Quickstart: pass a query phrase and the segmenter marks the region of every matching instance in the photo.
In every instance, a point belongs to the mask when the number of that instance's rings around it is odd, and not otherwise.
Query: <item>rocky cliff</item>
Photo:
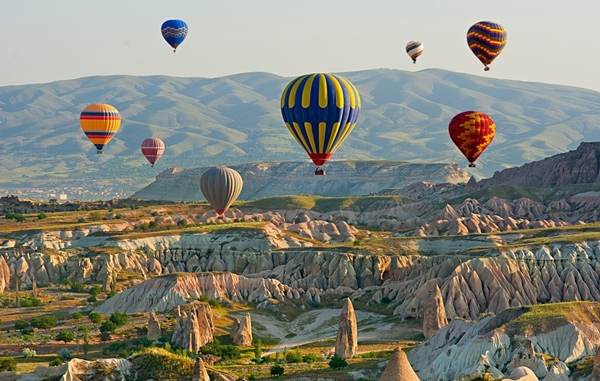
[[[487,373],[496,378],[502,378],[504,373],[510,374],[513,369],[523,366],[524,360],[541,380],[551,380],[562,379],[569,376],[571,370],[564,364],[577,362],[594,355],[600,346],[600,303],[578,302],[575,303],[552,304],[508,309],[495,316],[486,317],[477,322],[456,319],[426,342],[410,352],[409,358],[422,379],[437,381],[452,379],[459,379],[464,376],[475,377]],[[546,363],[547,355],[554,357],[557,361]],[[523,347],[523,340],[529,341],[531,345]]]
[[[576,150],[571,151],[553,156],[518,167],[506,169],[495,173],[491,178],[480,181],[477,185],[478,188],[484,188],[493,185],[507,185],[522,186],[536,188],[548,188],[576,184],[600,182],[600,166],[599,162],[600,154],[600,143],[596,142],[581,143]]]
[[[313,176],[314,167],[308,162],[282,162],[247,164],[232,166],[244,177],[244,187],[240,199],[254,199],[282,195],[300,195],[304,194],[330,196],[364,195],[390,188],[401,188],[413,182],[422,181],[432,181],[438,183],[459,183],[468,181],[468,174],[456,165],[450,164],[416,164],[404,162],[369,161],[334,161],[326,166],[327,176]],[[155,182],[134,194],[133,198],[148,200],[191,201],[203,199],[199,190],[199,178],[207,168],[195,169],[168,169],[158,175]]]

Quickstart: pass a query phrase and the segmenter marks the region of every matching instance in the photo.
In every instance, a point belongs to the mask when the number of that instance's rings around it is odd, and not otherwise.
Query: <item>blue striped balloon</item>
[[[188,31],[188,27],[186,23],[182,20],[176,19],[168,20],[163,23],[161,27],[161,32],[163,37],[169,45],[173,48],[174,52],[175,52],[177,48],[185,39]]]
[[[337,75],[317,73],[301,76],[290,82],[284,90],[281,97],[281,112],[286,126],[299,145],[303,147],[316,166],[320,166],[326,163],[348,137],[356,125],[361,108],[361,102],[359,93],[355,86],[348,80]]]

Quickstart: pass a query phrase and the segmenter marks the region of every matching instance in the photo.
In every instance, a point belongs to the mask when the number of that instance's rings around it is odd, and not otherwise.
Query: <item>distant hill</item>
[[[150,182],[157,172],[148,167],[138,152],[141,140],[151,135],[161,137],[167,144],[167,152],[158,170],[175,166],[194,168],[210,165],[305,159],[304,154],[282,125],[279,109],[279,95],[288,79],[266,73],[249,73],[217,78],[194,78],[115,76],[93,77],[42,84],[0,87],[0,184],[45,184],[50,181],[79,179],[85,185],[91,178],[123,182],[130,190]],[[362,93],[364,109],[359,125],[335,158],[341,160],[391,160],[465,163],[448,139],[447,122],[453,114],[470,109],[488,112],[498,123],[498,135],[479,165],[477,175],[491,175],[494,171],[521,164],[573,148],[582,140],[600,140],[600,92],[571,87],[493,79],[433,69],[414,72],[391,70],[374,70],[346,73]],[[100,157],[78,128],[79,111],[90,102],[109,102],[120,110],[124,119],[122,130]]]
[[[284,195],[309,195],[332,196],[366,195],[390,188],[401,188],[417,181],[430,181],[438,183],[465,183],[468,179],[468,174],[456,165],[444,164],[418,164],[402,162],[368,161],[336,161],[329,164],[326,176],[314,176],[312,164],[304,162],[277,162],[246,164],[231,167],[240,172],[244,180],[244,189],[239,199],[245,200]],[[155,181],[135,194],[131,197],[144,200],[191,201],[203,199],[199,186],[200,177],[207,168],[185,169],[172,168],[165,171],[158,175]]]

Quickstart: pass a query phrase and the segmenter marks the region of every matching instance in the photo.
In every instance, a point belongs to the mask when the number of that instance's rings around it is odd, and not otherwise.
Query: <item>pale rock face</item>
[[[170,342],[175,346],[187,350],[193,353],[197,352],[205,345],[215,340],[213,336],[214,327],[212,310],[208,304],[196,301],[191,303],[181,306],[172,337]]]
[[[80,359],[72,359],[67,364],[66,371],[60,379],[60,381],[77,381],[93,379],[112,380],[123,380],[133,375],[133,368],[130,362],[125,359],[105,359],[93,361],[88,361]]]
[[[379,379],[379,381],[419,381],[419,378],[413,369],[406,355],[402,349],[399,348],[395,350],[387,364],[383,373]]]
[[[231,337],[234,344],[241,346],[251,346],[253,342],[252,331],[251,317],[249,313],[246,313],[242,319],[236,319],[233,329],[231,333]]]
[[[535,374],[532,370],[528,368],[523,366],[524,367],[519,367],[514,369],[511,374],[510,377],[512,378],[508,378],[501,380],[504,381],[539,381],[536,375]]]
[[[208,373],[203,361],[200,357],[197,357],[195,363],[193,371],[192,380],[193,381],[211,381],[209,377]]]
[[[351,300],[347,298],[343,307],[340,313],[339,326],[335,346],[335,353],[338,357],[346,359],[352,358],[357,353],[358,345],[358,332],[356,314]]]
[[[578,323],[565,322],[561,325],[547,327],[546,331],[530,334],[525,338],[531,345],[515,342],[507,333],[507,325],[529,310],[525,306],[507,310],[495,316],[486,317],[477,322],[456,319],[441,329],[431,338],[411,351],[409,357],[414,368],[424,380],[443,381],[450,379],[460,379],[464,376],[479,374],[485,370],[507,369],[507,373],[527,363],[534,367],[535,375],[546,380],[562,380],[570,374],[564,363],[576,361],[595,354],[596,348],[600,347],[600,324]],[[556,357],[559,361],[548,368],[539,354],[535,351]],[[582,309],[578,314],[595,313],[591,310]],[[582,308],[595,308],[591,306]]]
[[[8,289],[10,285],[10,269],[4,257],[0,255],[0,293],[1,293]]]
[[[153,311],[166,312],[186,303],[187,300],[204,296],[215,299],[255,303],[260,307],[264,308],[274,303],[300,299],[304,292],[284,285],[275,279],[249,278],[231,273],[179,273],[150,279],[131,287],[107,300],[94,310],[100,313],[111,313],[117,311],[129,313],[136,313]]]
[[[430,291],[427,295],[427,300],[422,304],[424,305],[423,312],[423,332],[426,338],[430,338],[441,328],[448,324],[445,309],[444,302],[439,288],[436,283],[435,287],[430,286]]]
[[[162,336],[162,331],[160,325],[160,323],[155,313],[154,312],[150,312],[148,313],[147,334],[147,338],[152,341],[157,340]]]

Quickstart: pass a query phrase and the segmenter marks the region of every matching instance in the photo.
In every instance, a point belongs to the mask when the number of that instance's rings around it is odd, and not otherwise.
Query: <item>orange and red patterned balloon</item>
[[[475,167],[474,162],[491,143],[495,135],[496,126],[491,117],[481,112],[475,111],[466,111],[453,117],[449,125],[449,133],[452,140],[467,159],[469,162],[469,167]]]

